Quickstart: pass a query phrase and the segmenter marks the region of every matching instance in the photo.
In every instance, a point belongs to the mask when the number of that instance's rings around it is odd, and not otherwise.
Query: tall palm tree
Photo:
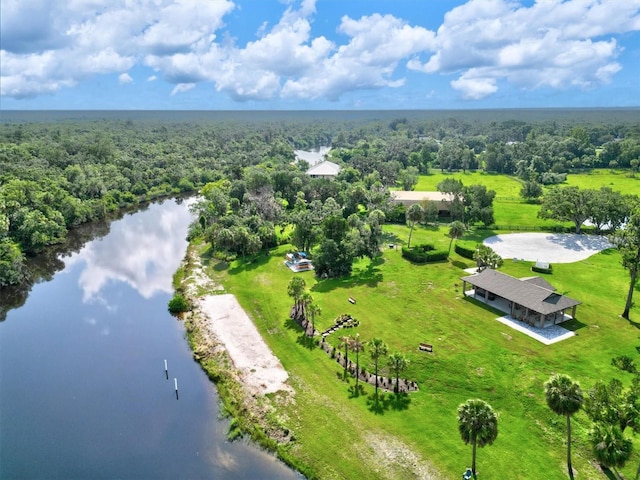
[[[313,336],[313,333],[309,335],[308,331],[309,329],[309,310],[313,302],[313,298],[309,291],[304,291],[301,295],[299,301],[302,316],[301,320],[302,326],[305,330],[305,335],[310,336]]]
[[[402,372],[405,371],[408,366],[409,362],[407,358],[399,352],[395,352],[390,355],[387,360],[387,365],[392,373],[395,374],[395,378],[396,380],[394,389],[396,394],[400,393],[399,392],[399,377]]]
[[[297,305],[301,297],[305,290],[306,286],[306,282],[302,277],[298,276],[293,276],[289,282],[287,287],[287,291],[288,295],[294,299],[294,303]]]
[[[567,431],[567,464],[569,476],[573,480],[573,472],[571,462],[571,426],[570,419],[573,414],[580,410],[583,402],[583,394],[579,384],[571,379],[568,375],[562,374],[555,374],[544,384],[545,390],[545,395],[547,404],[552,411],[559,415],[563,415],[566,417]]]
[[[619,426],[597,422],[590,434],[591,442],[592,440],[593,451],[597,461],[602,465],[613,469],[617,473],[617,467],[623,467],[631,455],[633,446],[631,440],[625,438]]]
[[[308,305],[307,310],[311,319],[311,327],[312,325],[311,336],[315,336],[315,320],[316,316],[320,316],[322,312],[321,309],[317,303],[312,303]]]
[[[365,345],[360,341],[359,334],[356,334],[350,346],[351,351],[356,354],[356,380],[355,391],[358,392],[358,385],[360,369],[359,368],[359,354],[364,351]]]
[[[471,443],[472,447],[472,466],[471,468],[474,478],[476,478],[476,449],[493,443],[497,437],[498,433],[498,419],[497,415],[491,406],[486,402],[480,399],[469,399],[458,407],[457,413],[458,429],[462,439],[465,444]]]
[[[388,349],[386,343],[382,340],[378,338],[375,338],[368,342],[369,352],[372,359],[374,363],[375,385],[375,395],[377,399],[378,394],[379,380],[378,381],[379,366],[379,362],[382,357],[387,355]]]
[[[300,303],[306,287],[306,282],[302,277],[298,276],[293,276],[289,282],[287,288],[287,292],[289,296],[293,298],[294,302],[293,313],[292,318],[298,320],[302,312],[300,312],[301,305]]]
[[[344,372],[343,376],[346,380],[347,375],[348,361],[348,352],[350,348],[352,341],[352,337],[349,335],[345,335],[339,338],[340,341],[339,348],[344,348],[345,357],[344,360]]]

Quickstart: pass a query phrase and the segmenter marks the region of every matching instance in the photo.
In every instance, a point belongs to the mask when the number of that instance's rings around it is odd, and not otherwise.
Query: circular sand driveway
[[[484,244],[490,247],[503,258],[516,258],[528,261],[538,261],[553,263],[570,263],[583,260],[601,251],[613,247],[605,237],[592,235],[578,234],[525,233],[515,233],[513,234],[502,234],[490,237],[484,240]]]

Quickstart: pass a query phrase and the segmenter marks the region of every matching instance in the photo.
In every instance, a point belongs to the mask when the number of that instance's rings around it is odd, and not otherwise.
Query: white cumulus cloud
[[[172,91],[170,95],[173,96],[179,93],[187,92],[188,91],[194,88],[195,88],[196,84],[194,83],[180,83],[175,86]]]
[[[119,75],[118,80],[119,84],[123,85],[131,83],[134,81],[132,77],[127,73],[123,73]]]
[[[259,26],[255,39],[240,45],[225,23],[225,15],[243,13],[233,0],[67,0],[3,0],[0,4],[1,63],[0,94],[17,98],[50,94],[102,74],[118,74],[121,85],[133,81],[127,72],[139,65],[155,71],[146,81],[161,79],[175,86],[170,95],[187,91],[203,81],[238,101],[280,99],[338,99],[351,91],[400,87],[406,83],[404,67],[429,75],[448,75],[451,87],[463,97],[474,101],[496,93],[506,82],[521,89],[552,88],[591,88],[611,81],[621,68],[622,34],[640,30],[640,0],[539,0],[532,2],[509,0],[470,0],[448,11],[436,32],[388,14],[373,13],[357,18],[344,15],[336,27],[336,38],[313,34],[317,0],[287,0],[279,22]]]
[[[612,77],[621,67],[616,60],[622,50],[613,35],[640,29],[640,0],[539,0],[529,7],[507,0],[472,0],[447,12],[443,23],[437,31],[435,53],[424,63],[412,58],[407,67],[427,73],[459,74],[450,84],[466,98],[477,99],[493,94],[498,90],[498,80],[505,80],[521,88],[532,89],[542,87],[565,88],[573,86],[588,88],[611,81]]]

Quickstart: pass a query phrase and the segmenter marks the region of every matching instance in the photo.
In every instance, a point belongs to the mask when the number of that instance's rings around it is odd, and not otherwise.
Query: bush
[[[544,172],[541,177],[541,183],[545,185],[549,185],[558,184],[565,182],[567,177],[566,173]]]
[[[533,266],[532,264],[531,270],[534,272],[547,274],[551,274],[552,272],[552,266],[550,263],[548,268],[539,267],[534,264]]]
[[[461,242],[457,241],[453,250],[461,256],[465,258],[473,260],[476,249],[476,244],[469,242]]]
[[[402,249],[402,257],[415,263],[426,263],[444,260],[448,259],[448,252],[445,250],[435,250],[434,246],[430,244],[422,244],[410,248],[404,247]]]
[[[169,301],[168,305],[168,309],[171,314],[176,315],[180,313],[189,311],[191,307],[188,302],[183,296],[179,294],[175,294],[173,298]]]
[[[388,223],[406,224],[406,207],[402,204],[396,204],[389,212],[385,212],[386,216],[385,221]]]
[[[613,358],[611,364],[616,367],[624,371],[627,371],[634,374],[637,370],[635,363],[632,358],[626,355],[624,355]]]

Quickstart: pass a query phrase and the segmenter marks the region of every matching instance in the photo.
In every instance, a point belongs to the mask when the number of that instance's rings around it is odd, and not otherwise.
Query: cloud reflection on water
[[[113,223],[109,235],[99,240],[88,243],[80,252],[65,260],[68,266],[84,262],[84,268],[79,277],[79,284],[83,291],[83,301],[109,304],[102,295],[102,291],[109,282],[125,282],[135,289],[142,297],[149,298],[159,292],[172,293],[172,278],[182,259],[187,245],[186,237],[188,226],[192,219],[188,206],[193,201],[183,201],[180,205],[172,200],[152,205],[145,211],[129,215]]]

